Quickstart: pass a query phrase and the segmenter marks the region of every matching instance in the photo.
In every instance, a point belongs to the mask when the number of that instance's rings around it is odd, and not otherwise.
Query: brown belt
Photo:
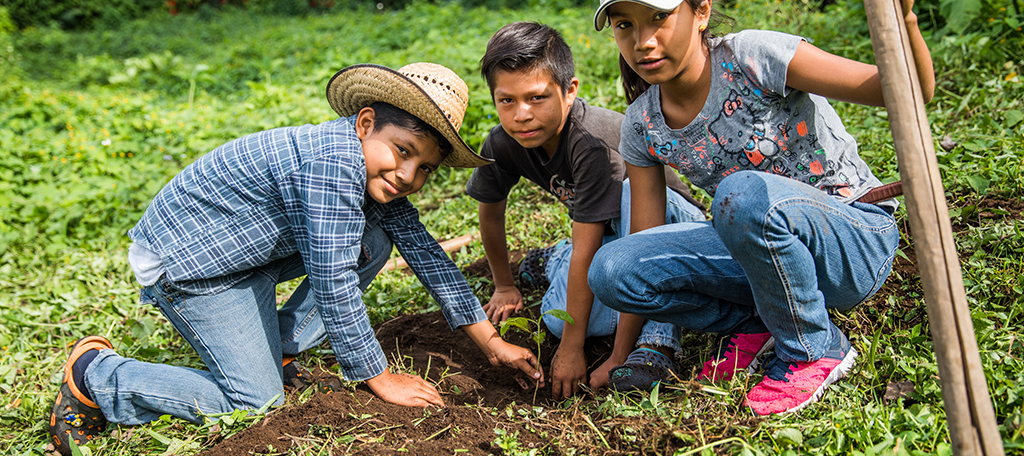
[[[899,196],[903,194],[901,181],[896,182],[877,187],[869,191],[857,200],[857,201],[865,203],[875,203],[881,201],[890,199]]]

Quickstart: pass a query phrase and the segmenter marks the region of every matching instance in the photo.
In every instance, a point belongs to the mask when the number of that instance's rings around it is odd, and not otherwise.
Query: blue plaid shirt
[[[461,273],[418,219],[419,213],[405,197],[383,205],[365,195],[365,162],[360,142],[354,131],[355,116],[313,125],[280,128],[249,135],[224,144],[185,168],[158,193],[139,223],[128,232],[133,241],[159,255],[166,270],[164,278],[186,293],[205,295],[224,291],[250,276],[259,267],[298,252],[302,258],[330,341],[346,380],[364,380],[382,374],[388,362],[374,335],[358,287],[356,268],[364,230],[378,225],[383,229],[443,311],[452,328],[486,320],[486,316]]]

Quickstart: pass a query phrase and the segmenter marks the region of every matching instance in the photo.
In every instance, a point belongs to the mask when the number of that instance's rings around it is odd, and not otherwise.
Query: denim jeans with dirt
[[[900,236],[892,214],[877,205],[855,202],[849,205],[815,188],[788,178],[762,172],[744,171],[726,177],[719,185],[712,206],[713,221],[670,224],[646,230],[611,242],[599,250],[589,270],[588,282],[597,297],[608,307],[696,331],[726,334],[737,332],[764,332],[765,327],[776,338],[776,355],[784,361],[810,362],[821,358],[832,342],[833,328],[827,309],[848,310],[870,297],[882,286],[890,271]]]
[[[545,265],[545,273],[551,284],[542,299],[541,311],[545,312],[552,309],[566,310],[568,273],[572,250],[571,242],[561,241]],[[647,320],[637,341],[637,345],[646,345],[668,347],[674,350],[679,350],[680,330],[675,324]],[[611,335],[615,332],[619,318],[619,312],[605,305],[595,296],[587,329],[586,337]],[[672,190],[667,190],[666,224],[700,221],[706,218],[700,210]],[[603,246],[629,234],[631,196],[628,178],[623,184],[620,217],[612,221],[612,227],[615,234],[603,237]],[[544,315],[544,322],[551,333],[561,339],[564,322],[551,315]]]
[[[128,425],[146,423],[166,414],[199,423],[202,415],[228,412],[238,409],[258,409],[277,396],[276,405],[283,404],[282,356],[295,354],[317,345],[325,339],[326,333],[307,279],[303,280],[284,306],[277,308],[275,285],[306,275],[305,267],[299,255],[295,254],[257,269],[250,277],[224,292],[200,296],[181,292],[164,278],[140,292],[142,302],[156,305],[207,366],[207,370],[144,362],[120,356],[112,350],[102,350],[86,370],[85,381],[93,398],[109,421]],[[393,245],[382,229],[375,227],[363,234],[363,251],[357,270],[361,291],[365,289],[387,261]]]

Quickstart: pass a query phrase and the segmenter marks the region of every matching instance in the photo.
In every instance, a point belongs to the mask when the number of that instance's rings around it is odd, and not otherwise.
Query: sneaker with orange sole
[[[77,446],[91,441],[106,429],[107,421],[96,403],[80,391],[74,380],[74,364],[84,354],[91,350],[112,349],[112,345],[106,338],[99,336],[89,336],[76,341],[64,366],[64,376],[49,419],[49,433],[57,451],[64,455],[72,454],[70,441]]]

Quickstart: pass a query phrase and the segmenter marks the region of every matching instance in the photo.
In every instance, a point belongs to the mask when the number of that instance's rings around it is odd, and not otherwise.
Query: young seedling
[[[544,315],[551,315],[559,319],[568,324],[574,324],[574,320],[567,311],[556,309],[552,309],[543,313],[536,319],[531,319],[524,317],[519,317],[509,318],[501,324],[500,330],[500,334],[503,338],[510,327],[514,327],[529,335],[536,345],[536,354],[538,361],[538,369],[541,356],[541,346],[545,339],[546,333],[540,325]],[[536,404],[536,396],[539,389],[539,380],[536,384],[533,399],[533,404]]]

